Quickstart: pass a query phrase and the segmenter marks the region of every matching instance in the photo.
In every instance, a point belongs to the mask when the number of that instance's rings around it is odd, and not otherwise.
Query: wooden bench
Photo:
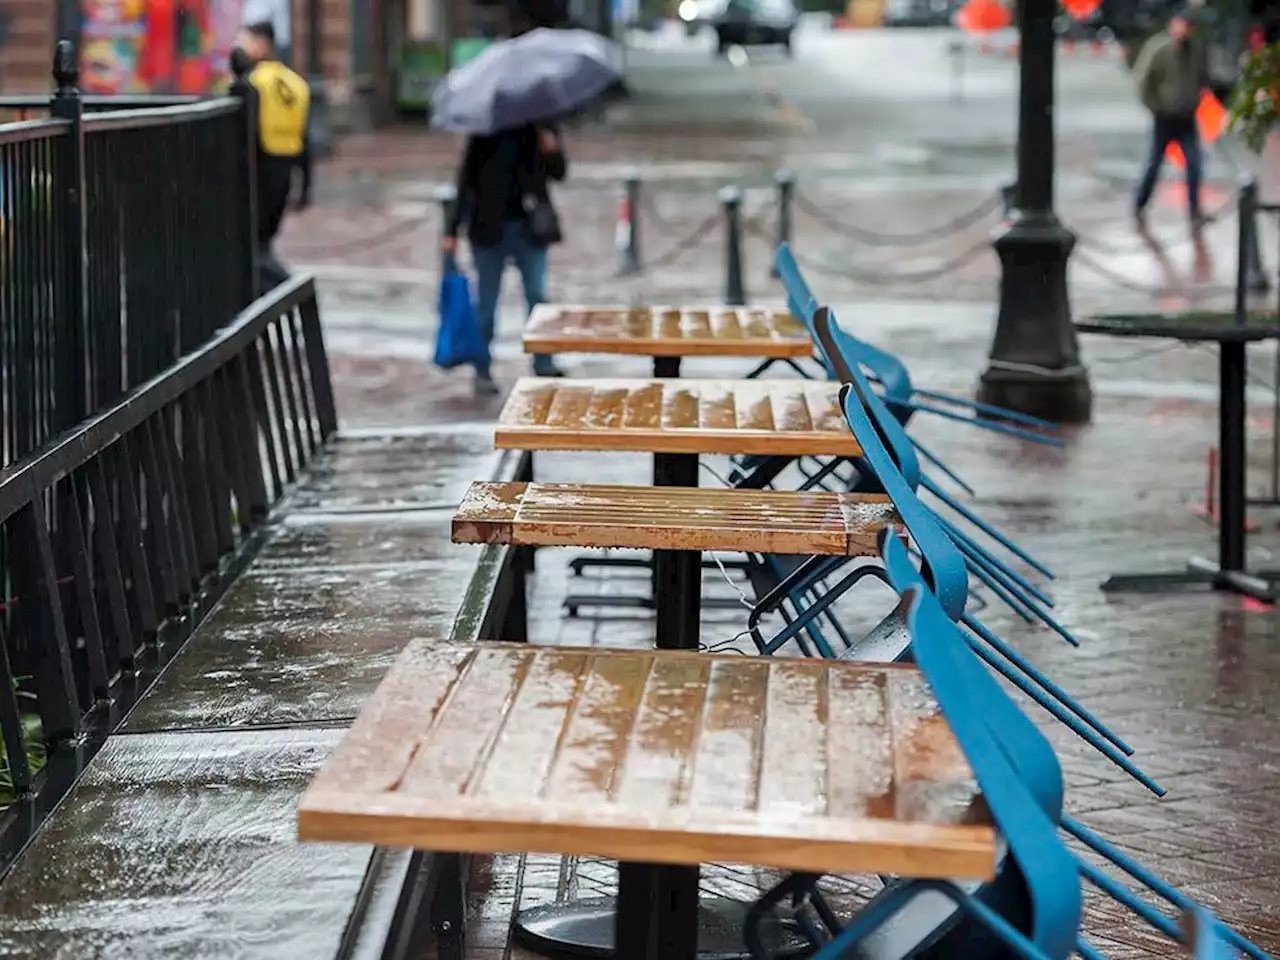
[[[697,864],[719,860],[810,872],[873,872],[935,878],[990,878],[996,864],[996,844],[968,768],[920,675],[912,667],[663,652],[631,652],[502,644],[463,645],[417,640],[408,646],[307,791],[298,810],[301,839],[475,853],[539,851],[616,858],[622,862],[616,939],[619,959],[692,960],[696,953]]]
[[[683,357],[706,356],[757,358],[768,361],[800,359],[813,356],[812,340],[805,327],[786,310],[716,306],[654,306],[632,307],[617,305],[576,306],[545,304],[536,306],[523,331],[524,351],[533,354],[579,353],[622,354],[654,358],[654,377],[679,377],[680,362]]]

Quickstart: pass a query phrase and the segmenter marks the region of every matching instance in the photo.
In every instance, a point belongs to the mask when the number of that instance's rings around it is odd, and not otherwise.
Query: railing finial
[[[56,43],[53,65],[53,74],[57,93],[64,94],[74,92],[78,88],[79,78],[79,69],[75,46],[70,39],[62,39]]]

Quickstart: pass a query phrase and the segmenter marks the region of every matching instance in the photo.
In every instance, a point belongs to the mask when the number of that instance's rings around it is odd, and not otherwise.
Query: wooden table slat
[[[633,862],[688,864],[723,861],[816,872],[875,872],[924,877],[990,878],[995,864],[995,840],[966,763],[918,672],[908,666],[706,655],[669,651],[609,651],[494,643],[461,646],[418,639],[411,642],[304,796],[298,814],[302,839],[370,843],[467,853],[540,852],[602,856]]]
[[[661,453],[815,455],[856,456],[861,452],[839,406],[839,384],[801,380],[707,380],[557,379],[524,378],[517,382],[498,419],[494,442],[500,449],[609,450]]]
[[[470,489],[454,515],[452,539],[460,543],[497,543],[521,546],[563,546],[857,556],[875,556],[881,531],[901,528],[897,512],[886,496],[847,493],[558,484],[476,482]]]
[[[692,356],[729,356],[783,359],[813,356],[812,340],[806,328],[786,310],[716,306],[665,307],[583,306],[544,304],[536,306],[523,331],[524,351],[531,353],[558,353],[581,352],[673,357]]]

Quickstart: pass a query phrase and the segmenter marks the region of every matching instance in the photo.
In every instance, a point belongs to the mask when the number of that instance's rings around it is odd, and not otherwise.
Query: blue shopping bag
[[[439,327],[435,346],[434,363],[445,370],[464,364],[487,366],[490,360],[489,347],[482,339],[478,326],[468,278],[458,268],[455,259],[450,256],[446,262],[439,293]]]

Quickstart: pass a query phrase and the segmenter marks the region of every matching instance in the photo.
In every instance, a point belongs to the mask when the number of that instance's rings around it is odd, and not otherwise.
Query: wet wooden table
[[[706,490],[687,487],[641,488],[618,486],[508,482],[477,482],[471,486],[453,518],[453,542],[507,544],[524,547],[576,547],[652,549],[657,559],[670,554],[689,556],[695,576],[676,577],[671,589],[658,591],[656,598],[657,646],[666,649],[696,649],[700,646],[701,582],[701,551],[840,556],[877,556],[879,533],[898,526],[897,512],[886,496],[845,493],[720,489]]]
[[[967,764],[920,674],[911,666],[482,643],[463,645],[417,640],[406,648],[309,788],[298,809],[299,838],[464,853],[537,852],[615,858],[621,861],[615,941],[619,960],[694,960],[699,926],[697,863],[723,861],[818,873],[874,873],[924,878],[991,879],[996,864],[996,840]]]
[[[861,452],[839,405],[839,385],[823,381],[791,380],[601,379],[554,379],[524,378],[517,382],[498,418],[494,441],[499,448],[529,450],[628,451],[654,454],[654,487],[698,487],[699,454],[751,454],[771,457],[770,466],[755,471],[752,482],[767,483],[793,456],[855,456]],[[568,607],[587,604],[656,608],[656,599],[668,590],[683,597],[700,590],[701,560],[694,551],[664,551],[653,558],[651,597],[566,597]],[[659,636],[685,633],[685,625],[658,621]]]
[[[524,350],[530,354],[581,353],[623,354],[653,357],[655,377],[678,377],[682,357],[709,356],[755,358],[767,361],[794,360],[813,357],[813,343],[803,324],[785,310],[721,306],[646,306],[541,304],[534,309],[523,331]]]

